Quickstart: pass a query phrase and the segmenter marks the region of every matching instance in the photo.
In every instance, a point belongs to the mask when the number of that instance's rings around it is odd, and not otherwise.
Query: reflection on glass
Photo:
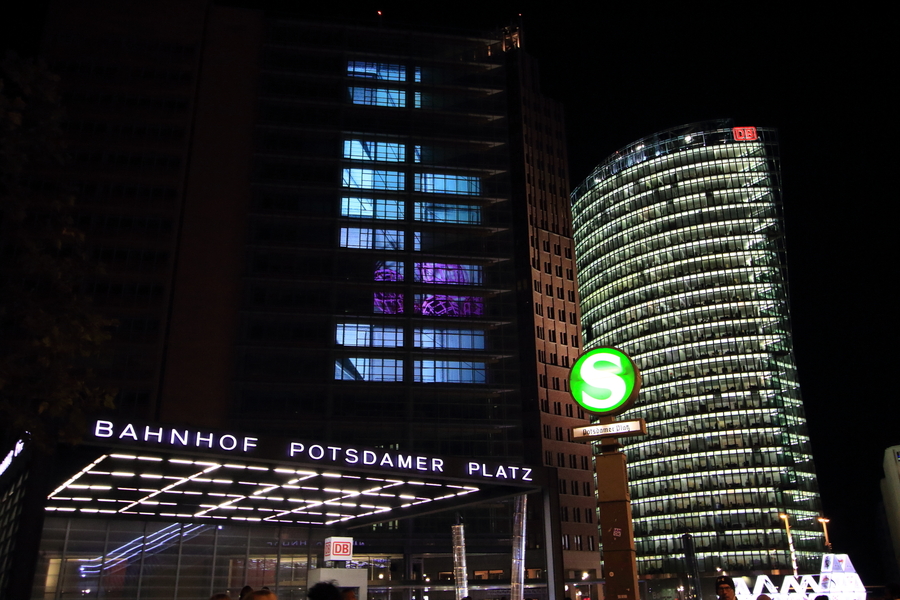
[[[416,294],[414,298],[414,311],[418,314],[430,316],[453,317],[481,316],[484,311],[484,299],[480,297],[439,294]]]

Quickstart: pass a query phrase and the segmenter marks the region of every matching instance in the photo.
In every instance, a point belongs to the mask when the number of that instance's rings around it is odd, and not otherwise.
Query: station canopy
[[[177,430],[176,443],[187,438],[188,444],[166,444],[168,430],[132,428],[133,435],[119,436],[124,427],[94,428],[91,442],[69,457],[58,477],[59,484],[49,496],[45,508],[50,513],[102,517],[120,516],[197,522],[236,521],[248,523],[351,528],[458,508],[538,490],[541,471],[529,467],[406,454],[390,451],[282,440],[269,443],[243,442],[244,452],[226,452],[209,442],[209,448],[192,447],[188,430]],[[273,460],[271,448],[289,448],[290,460]],[[140,436],[142,431],[151,431],[150,438]],[[201,440],[216,439],[211,432]],[[225,435],[229,447],[234,436]]]

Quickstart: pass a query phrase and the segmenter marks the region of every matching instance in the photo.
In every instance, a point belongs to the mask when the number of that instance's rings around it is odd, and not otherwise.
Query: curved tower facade
[[[780,164],[775,129],[733,126],[728,120],[681,126],[643,138],[608,157],[573,193],[574,230],[585,350],[610,344],[631,354],[641,369],[644,384],[637,404],[622,419],[642,417],[648,422],[648,435],[625,440],[640,575],[651,578],[676,578],[688,572],[683,535],[692,534],[700,573],[790,573],[795,560],[801,572],[816,572],[823,547],[819,499],[791,342],[781,208]],[[791,550],[782,514],[787,516],[793,538]]]

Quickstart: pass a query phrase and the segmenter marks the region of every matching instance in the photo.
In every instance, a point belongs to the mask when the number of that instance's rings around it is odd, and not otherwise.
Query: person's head
[[[326,582],[321,582],[316,584],[308,590],[307,595],[311,600],[342,600],[342,596],[341,592],[334,584]]]
[[[209,600],[231,600],[231,596],[229,594],[225,593],[218,593],[211,596]]]
[[[734,580],[728,576],[721,576],[716,579],[715,589],[719,600],[736,600]]]
[[[241,589],[241,590],[239,594],[239,599],[242,600],[246,597],[248,597],[251,592],[253,592],[253,588],[251,586],[247,585]]]
[[[250,600],[278,600],[275,593],[267,589],[261,589],[250,593],[247,597]]]

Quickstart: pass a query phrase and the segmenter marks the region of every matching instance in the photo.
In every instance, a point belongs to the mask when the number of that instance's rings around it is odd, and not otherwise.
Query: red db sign
[[[353,537],[330,537],[325,539],[324,560],[348,560],[352,559]]]
[[[734,139],[738,141],[753,141],[758,139],[757,131],[755,127],[734,127],[732,130]]]

